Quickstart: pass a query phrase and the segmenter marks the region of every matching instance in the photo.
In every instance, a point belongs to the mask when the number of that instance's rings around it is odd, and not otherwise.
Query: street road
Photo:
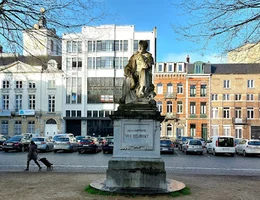
[[[235,155],[235,157],[230,157],[229,155],[217,156],[213,156],[212,154],[196,155],[187,155],[181,152],[177,149],[175,149],[175,155],[167,154],[162,154],[161,156],[164,162],[167,173],[186,174],[197,174],[206,175],[210,174],[215,175],[235,175],[260,176],[260,156],[244,157],[241,155]],[[47,153],[39,153],[39,157],[46,157],[49,161],[53,163],[55,173],[56,172],[106,172],[109,160],[112,159],[112,154],[103,154],[102,152],[95,154],[78,154],[77,152],[69,153],[62,152],[58,153],[49,152]],[[0,151],[0,171],[5,171],[9,172],[16,171],[23,171],[26,166],[27,152],[7,152]],[[33,161],[31,161],[30,168],[31,171],[37,171],[37,167]],[[45,167],[45,166],[41,163]]]

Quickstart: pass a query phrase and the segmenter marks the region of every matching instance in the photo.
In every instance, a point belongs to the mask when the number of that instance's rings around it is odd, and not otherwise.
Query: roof
[[[61,65],[62,57],[60,56],[19,56],[2,57],[0,53],[0,67],[6,66],[18,61],[25,63],[32,66],[47,66],[48,61],[53,60],[55,60],[58,64],[58,69],[61,69]]]
[[[255,74],[260,73],[260,63],[253,63],[247,64],[236,63],[232,64],[212,64],[211,67],[211,73],[214,74]]]

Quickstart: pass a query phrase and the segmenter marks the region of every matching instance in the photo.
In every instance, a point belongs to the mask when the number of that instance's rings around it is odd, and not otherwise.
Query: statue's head
[[[148,42],[144,40],[140,40],[139,43],[139,49],[138,47],[139,50],[137,51],[141,52],[145,52],[147,50],[148,46]]]

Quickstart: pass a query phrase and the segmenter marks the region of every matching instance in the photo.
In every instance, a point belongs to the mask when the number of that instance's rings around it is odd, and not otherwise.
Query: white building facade
[[[17,55],[4,53],[0,53],[0,111],[0,134],[8,135],[11,136],[23,133],[30,133],[48,136],[53,136],[62,131],[62,111],[63,107],[62,102],[62,92],[64,89],[63,79],[64,74],[61,70],[61,56],[59,55],[61,44],[61,42],[55,34],[55,30],[51,29],[48,29],[43,17],[31,30],[26,30],[23,34],[24,38],[23,38],[26,51],[24,51],[24,55]],[[56,47],[54,51],[54,43]]]
[[[103,25],[94,27],[87,26],[83,27],[81,33],[71,34],[64,34],[62,40],[62,69],[65,75],[65,86],[63,102],[63,116],[66,132],[71,132],[75,135],[81,135],[106,136],[113,133],[112,122],[109,117],[117,108],[117,103],[121,96],[121,91],[124,75],[124,67],[133,53],[137,51],[139,40],[147,40],[149,44],[148,50],[156,60],[156,29],[146,32],[136,32],[133,26]]]

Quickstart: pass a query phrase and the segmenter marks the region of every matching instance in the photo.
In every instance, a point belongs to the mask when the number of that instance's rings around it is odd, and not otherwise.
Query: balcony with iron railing
[[[242,125],[247,124],[247,118],[237,118],[233,117],[232,119],[232,123],[236,125]]]
[[[173,113],[166,113],[165,118],[167,120],[178,119],[179,118],[179,114]]]
[[[177,93],[175,92],[171,92],[173,93],[164,93],[165,100],[166,99],[176,99],[177,97]]]

